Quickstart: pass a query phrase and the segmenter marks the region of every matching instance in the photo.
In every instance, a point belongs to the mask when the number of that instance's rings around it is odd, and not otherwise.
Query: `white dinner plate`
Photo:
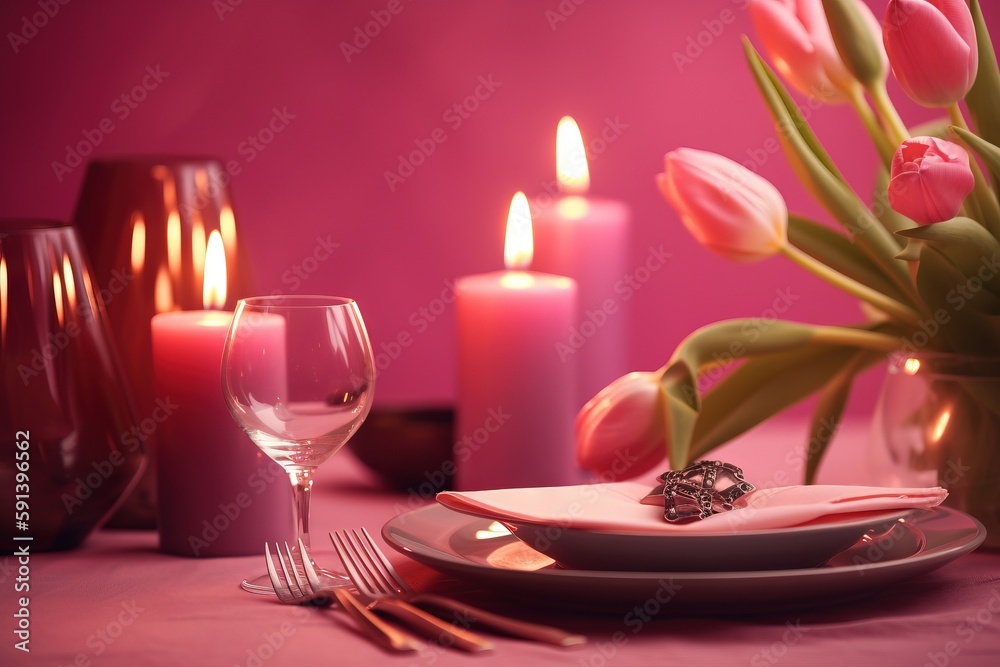
[[[836,514],[830,522],[774,529],[730,532],[682,534],[678,532],[662,533],[582,529],[526,522],[502,521],[515,536],[530,547],[548,556],[567,569],[651,571],[696,571],[707,572],[794,569],[817,566],[853,545],[870,530],[885,532],[900,518],[909,515],[913,510],[897,510],[847,518]]]
[[[799,569],[715,572],[635,571],[561,569],[552,559],[525,545],[497,522],[452,511],[439,505],[430,505],[397,516],[384,525],[381,533],[388,544],[409,557],[457,578],[528,597],[534,601],[592,611],[627,613],[641,607],[680,613],[744,614],[828,605],[863,597],[889,585],[936,568],[976,548],[985,538],[985,529],[977,520],[960,512],[942,507],[915,511],[880,534],[869,534],[819,567]]]

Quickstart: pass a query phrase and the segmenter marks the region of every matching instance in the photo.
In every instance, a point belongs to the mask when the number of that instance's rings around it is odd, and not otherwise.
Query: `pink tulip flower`
[[[664,410],[664,402],[658,373],[633,372],[617,380],[602,390],[581,409],[576,420],[577,459],[581,466],[597,473],[603,482],[632,478],[652,469],[666,457]]]
[[[781,195],[771,183],[733,160],[714,153],[688,148],[680,148],[665,154],[665,173],[657,174],[657,184],[664,197],[679,213],[684,224],[700,243],[720,255],[734,261],[745,262],[761,260],[779,251],[787,242],[787,208]]]
[[[978,48],[973,20],[965,0],[890,0],[882,24],[883,40],[894,75],[907,95],[920,104],[929,107],[947,106],[963,99],[974,83],[978,72]]]
[[[834,43],[821,0],[751,0],[749,8],[754,25],[773,64],[791,85],[803,94],[826,103],[842,103],[848,100],[848,92],[858,84],[844,64]],[[858,7],[868,21],[873,36],[879,36],[879,23],[863,0],[857,0]]]
[[[974,189],[974,177],[971,171],[967,152],[955,143],[931,137],[922,136],[905,140],[894,154],[891,164],[891,177],[888,189],[889,202],[893,209],[919,223],[926,224],[951,219],[957,215],[966,196]]]

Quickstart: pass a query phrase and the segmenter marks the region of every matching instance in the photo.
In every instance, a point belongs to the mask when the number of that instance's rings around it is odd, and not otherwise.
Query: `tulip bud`
[[[890,0],[882,23],[883,39],[893,73],[907,95],[920,104],[929,107],[941,107],[950,105],[964,98],[974,83],[978,72],[978,49],[974,23],[965,0]]]
[[[657,174],[657,183],[662,194],[679,213],[684,224],[697,240],[711,250],[728,259],[741,262],[758,261],[776,253],[787,244],[787,208],[781,195],[771,183],[743,166],[721,155],[689,148],[679,148],[665,155],[665,173]]]
[[[666,457],[664,412],[664,401],[658,373],[633,372],[617,380],[601,391],[582,408],[576,419],[577,458],[581,466],[599,474],[603,482],[635,477],[650,470]]]
[[[869,8],[860,0],[823,0],[824,10],[837,51],[846,67],[858,82],[868,88],[885,80],[888,67],[887,57],[882,43],[880,26]]]
[[[888,188],[888,198],[893,209],[919,223],[926,224],[949,220],[957,215],[966,197],[974,188],[974,177],[971,171],[967,152],[961,147],[951,142],[931,137],[922,136],[906,140],[896,151],[891,162],[891,176]]]
[[[825,103],[842,103],[848,101],[850,92],[858,83],[845,65],[834,43],[821,0],[751,0],[749,8],[754,25],[773,64],[791,85],[803,94]],[[878,29],[873,16],[871,29]]]

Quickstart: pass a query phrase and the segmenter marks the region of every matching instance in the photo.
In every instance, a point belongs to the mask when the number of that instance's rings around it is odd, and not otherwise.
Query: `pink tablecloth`
[[[1000,554],[975,552],[936,571],[885,590],[861,602],[822,609],[737,618],[662,617],[640,625],[619,615],[598,616],[547,610],[543,600],[522,602],[488,592],[477,597],[480,604],[589,635],[589,645],[566,650],[500,637],[492,654],[473,657],[435,646],[419,654],[392,656],[369,644],[340,612],[285,606],[241,592],[237,584],[244,575],[263,571],[263,557],[192,560],[158,554],[154,532],[100,531],[74,552],[33,555],[30,561],[30,654],[15,650],[16,564],[11,555],[0,559],[0,588],[2,592],[0,665],[212,665],[231,666],[396,664],[410,666],[559,664],[600,667],[604,665],[798,665],[963,666],[1000,664]],[[375,530],[410,504],[407,495],[387,492],[345,452],[334,457],[321,474],[313,502],[319,561],[336,562],[320,537],[333,528],[363,525]],[[725,457],[744,466],[750,480],[785,475],[797,481],[796,457],[786,455],[797,447],[802,428],[771,426],[731,446]],[[849,427],[837,444],[826,481],[869,482],[850,475],[864,433]],[[443,584],[443,576],[389,551],[406,576],[419,585]]]

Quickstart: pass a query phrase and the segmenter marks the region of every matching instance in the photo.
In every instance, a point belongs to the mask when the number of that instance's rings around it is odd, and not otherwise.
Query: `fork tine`
[[[280,567],[290,590],[296,596],[300,596],[308,594],[304,587],[301,579],[298,574],[296,566],[290,550],[285,542],[285,547],[291,567],[291,574],[283,556],[282,555],[280,546],[276,543],[276,550]]]
[[[382,595],[398,595],[400,591],[394,586],[392,580],[387,576],[377,562],[377,558],[372,554],[370,549],[364,545],[364,541],[357,530],[346,531],[342,532],[349,540],[362,568],[366,570],[370,581],[374,582]]]
[[[350,544],[341,530],[329,534],[336,550],[347,572],[349,578],[363,595],[367,597],[379,597],[380,595],[369,578],[363,567],[359,565],[358,559],[354,554]]]
[[[303,569],[310,587],[313,593],[322,593],[323,589],[322,584],[314,568],[309,555],[302,539],[298,537],[298,547]]]
[[[269,545],[265,542],[265,557],[267,570],[274,592],[281,601],[288,602],[294,598],[289,589],[281,579],[274,565],[272,557],[269,549]]]
[[[376,564],[381,563],[384,573],[394,581],[398,592],[409,594],[415,593],[413,588],[399,575],[397,571],[374,540],[366,528],[362,527],[361,532],[366,539],[368,551],[375,556]]]

